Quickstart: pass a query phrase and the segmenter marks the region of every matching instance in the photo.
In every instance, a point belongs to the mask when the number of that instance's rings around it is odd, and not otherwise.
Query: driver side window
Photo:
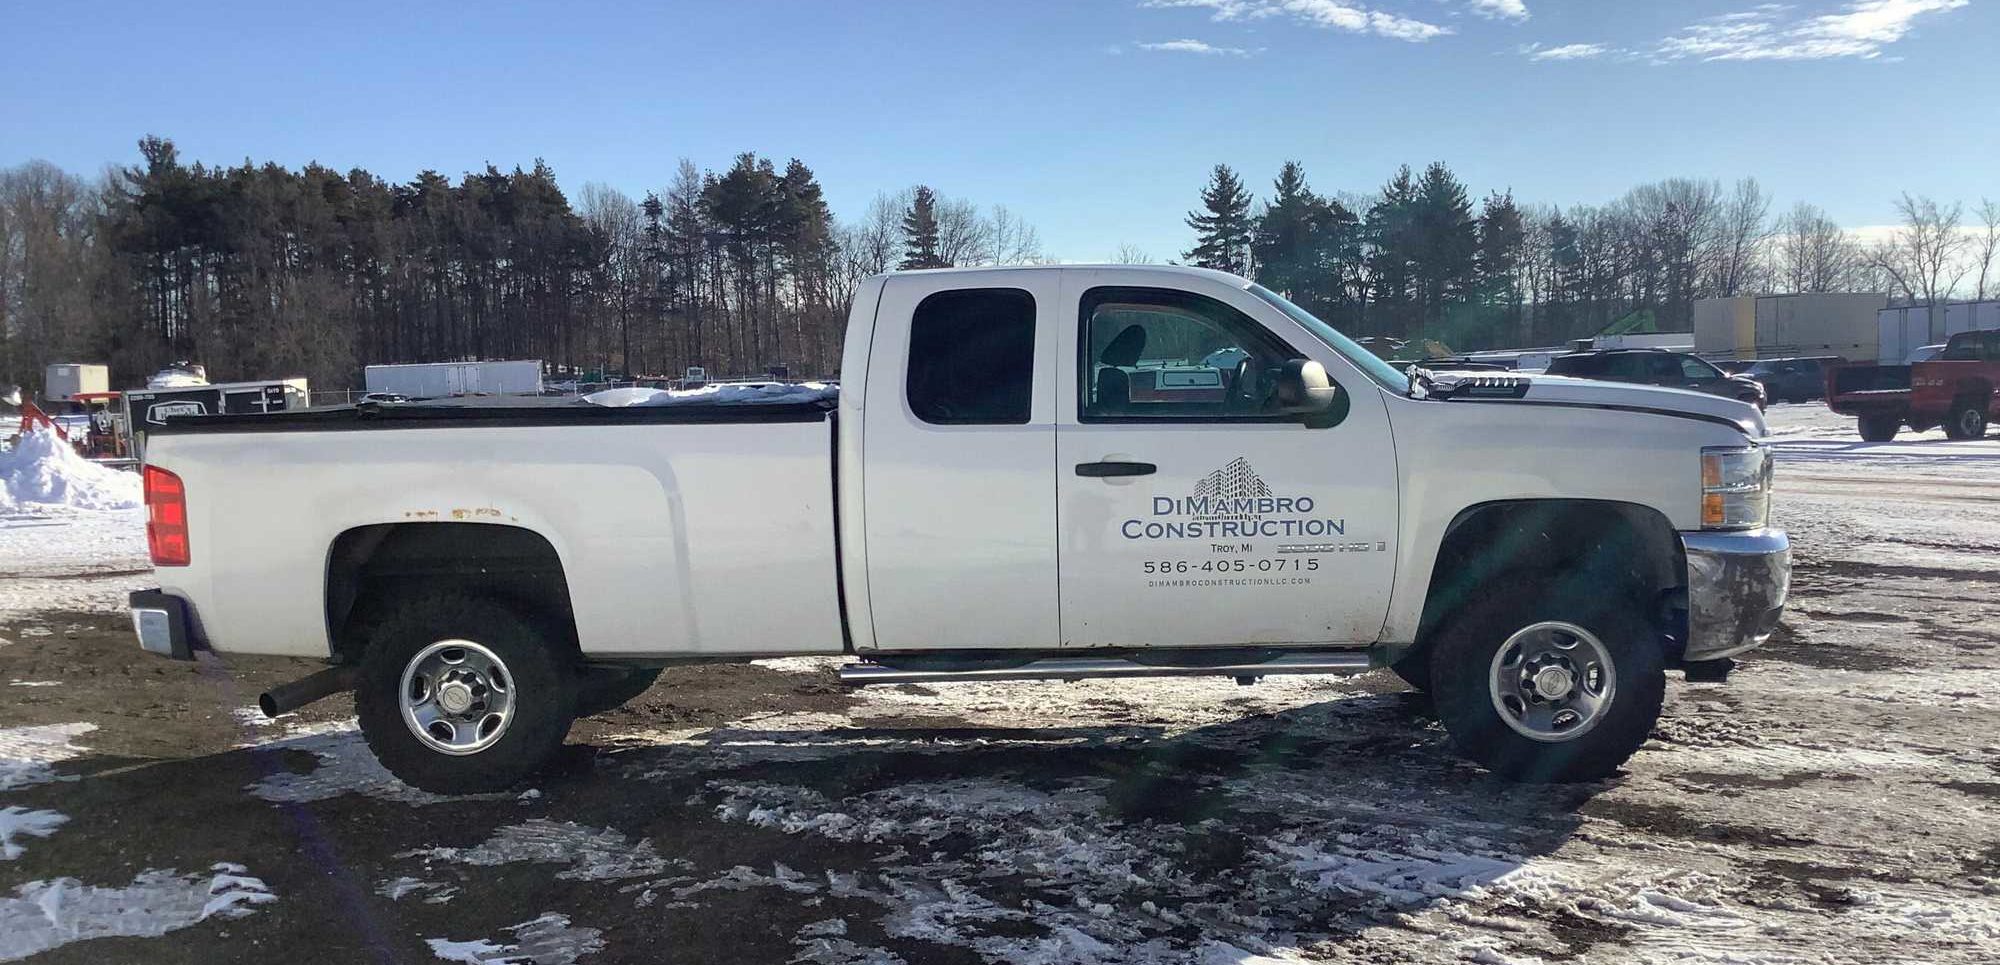
[[[1079,421],[1177,420],[1194,421],[1284,419],[1273,399],[1278,376],[1288,360],[1303,357],[1246,315],[1212,298],[1168,289],[1110,287],[1087,290],[1081,301],[1079,375]]]

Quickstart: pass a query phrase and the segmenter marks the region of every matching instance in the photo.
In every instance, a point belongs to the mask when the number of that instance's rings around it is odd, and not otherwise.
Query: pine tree
[[[1416,246],[1415,215],[1417,187],[1409,167],[1405,164],[1381,190],[1380,196],[1369,209],[1363,231],[1368,271],[1376,317],[1369,331],[1393,334],[1407,333],[1415,326],[1412,315],[1413,253]]]
[[[1466,188],[1441,161],[1430,165],[1418,183],[1413,205],[1413,242],[1410,256],[1419,322],[1430,326],[1443,321],[1447,305],[1463,297],[1472,287],[1476,277],[1477,235]]]
[[[951,267],[939,254],[939,228],[936,215],[936,195],[928,186],[919,185],[914,190],[911,203],[904,216],[902,226],[905,254],[898,269],[925,269]]]
[[[1212,170],[1210,180],[1201,193],[1202,210],[1188,213],[1186,223],[1197,232],[1196,245],[1183,255],[1194,265],[1243,275],[1250,274],[1250,248],[1252,237],[1252,223],[1250,215],[1252,196],[1236,173],[1226,165],[1218,164]]]
[[[1275,195],[1256,220],[1251,245],[1257,281],[1318,314],[1345,317],[1350,280],[1358,271],[1358,242],[1354,215],[1338,201],[1315,194],[1307,184],[1302,166],[1296,161],[1285,163],[1274,183]]]
[[[1519,272],[1525,241],[1525,228],[1521,212],[1510,193],[1494,192],[1484,200],[1477,226],[1476,268],[1480,298],[1488,305],[1499,310],[1500,320],[1511,329],[1520,322],[1522,300]]]

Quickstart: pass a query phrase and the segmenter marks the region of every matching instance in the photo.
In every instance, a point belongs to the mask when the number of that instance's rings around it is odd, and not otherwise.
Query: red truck
[[[1938,358],[1907,365],[1848,365],[1828,370],[1826,398],[1832,411],[1857,417],[1861,438],[1873,442],[1890,441],[1904,424],[1918,432],[1942,425],[1948,438],[1959,440],[1984,438],[1990,420],[1996,415],[1996,386],[2000,386],[2000,331],[1971,331],[1951,336]]]

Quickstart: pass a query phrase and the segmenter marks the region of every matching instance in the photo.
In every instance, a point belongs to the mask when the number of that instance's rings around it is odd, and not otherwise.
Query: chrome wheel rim
[[[1493,707],[1512,730],[1533,740],[1553,743],[1574,740],[1589,732],[1604,717],[1615,695],[1616,670],[1608,649],[1592,632],[1574,624],[1557,621],[1539,622],[1516,631],[1501,645],[1490,666],[1489,687]]]
[[[1980,413],[1971,409],[1962,410],[1959,421],[1959,428],[1960,434],[1969,438],[1979,435],[1983,435],[1982,417]]]
[[[493,745],[504,735],[512,720],[514,704],[514,679],[502,660],[493,651],[475,642],[459,639],[435,641],[412,657],[402,674],[399,696],[402,716],[412,733],[428,748],[454,757],[475,754]]]

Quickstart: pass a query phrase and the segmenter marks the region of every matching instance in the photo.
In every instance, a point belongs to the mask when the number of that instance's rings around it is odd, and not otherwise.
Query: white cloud
[[[1350,0],[1142,0],[1140,7],[1161,9],[1190,8],[1210,10],[1215,21],[1244,21],[1283,17],[1302,24],[1354,33],[1365,33],[1412,42],[1424,42],[1453,32],[1451,28],[1367,7]],[[1505,5],[1520,5],[1522,0],[1480,0]]]
[[[1223,56],[1246,57],[1251,52],[1243,48],[1212,45],[1202,41],[1193,39],[1179,39],[1170,41],[1151,43],[1140,42],[1135,44],[1139,49],[1150,51],[1185,53],[1209,56]]]
[[[1545,47],[1538,43],[1526,45],[1519,50],[1532,61],[1567,61],[1599,58],[1612,52],[1612,48],[1603,44],[1589,43],[1576,43],[1552,47]]]
[[[1794,17],[1790,6],[1773,3],[1703,20],[1662,41],[1655,52],[1656,60],[1697,59],[1707,61],[1752,60],[1809,60],[1851,57],[1865,59],[1879,57],[1883,48],[1904,39],[1920,16],[1966,7],[1971,0],[1849,0],[1834,11],[1801,18]]]
[[[1470,4],[1474,12],[1482,16],[1494,19],[1523,20],[1529,19],[1530,13],[1524,0],[1470,0]]]

